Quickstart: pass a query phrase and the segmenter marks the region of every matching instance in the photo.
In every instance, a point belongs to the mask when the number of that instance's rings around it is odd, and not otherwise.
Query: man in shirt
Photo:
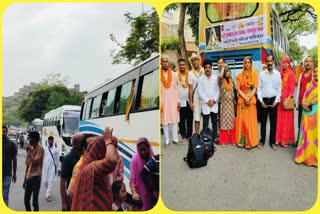
[[[31,207],[30,203],[31,195],[33,195],[33,199],[32,203],[34,210],[35,211],[39,211],[39,205],[38,198],[40,190],[41,182],[42,170],[43,162],[44,150],[42,146],[38,144],[40,137],[39,132],[37,131],[31,131],[28,136],[29,142],[29,144],[26,149],[27,150],[26,165],[26,170],[24,184],[25,191],[24,198],[24,202],[26,209],[26,211],[31,211]]]
[[[303,71],[300,75],[297,83],[298,87],[297,89],[298,93],[298,96],[296,100],[296,104],[298,112],[298,129],[297,140],[298,142],[299,137],[301,121],[302,113],[303,110],[302,105],[302,101],[304,94],[305,93],[307,84],[311,82],[314,65],[314,61],[312,57],[310,56],[309,56],[305,58],[304,63],[304,67]],[[297,146],[297,142],[296,143],[292,145],[295,147]]]
[[[212,73],[212,62],[209,60],[205,60],[203,63],[204,70],[206,75],[202,75],[199,79],[198,85],[199,89],[199,97],[200,95],[202,105],[201,105],[203,116],[203,128],[204,128],[208,127],[209,121],[209,116],[211,116],[212,130],[212,138],[215,142],[217,138],[217,121],[218,107],[218,103],[220,95],[220,90],[218,80],[218,76],[213,74]]]
[[[186,66],[186,63],[184,59],[179,59],[178,62],[179,69],[177,71],[178,86],[180,103],[180,107],[179,112],[180,116],[179,129],[182,139],[181,143],[183,144],[187,142],[187,140],[191,137],[193,129],[192,125],[193,121],[193,113],[191,109],[190,108],[188,92],[189,92],[188,83],[189,72]]]
[[[260,129],[261,138],[258,147],[262,147],[265,143],[266,137],[266,126],[268,115],[270,122],[270,130],[269,141],[271,148],[275,150],[278,147],[275,143],[275,139],[277,119],[277,106],[280,101],[281,91],[281,76],[279,71],[273,69],[274,58],[271,54],[266,57],[267,66],[267,70],[261,72],[259,76],[259,80],[257,93],[258,99],[261,104],[261,115],[260,119],[261,125],[261,131]]]
[[[198,54],[193,53],[190,58],[192,66],[192,70],[189,73],[189,79],[188,77],[189,85],[189,97],[190,107],[193,112],[193,115],[195,132],[199,134],[200,132],[201,107],[200,98],[198,92],[198,81],[200,77],[200,76],[204,74],[204,69],[200,66],[201,62],[201,58]]]
[[[16,181],[17,158],[17,147],[15,143],[13,142],[7,137],[8,133],[8,129],[6,126],[2,126],[2,178],[2,186],[3,198],[6,205],[8,206],[9,202],[9,193],[11,182],[11,180],[14,184]]]

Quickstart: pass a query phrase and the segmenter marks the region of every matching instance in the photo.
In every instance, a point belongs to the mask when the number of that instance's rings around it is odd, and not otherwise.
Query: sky
[[[124,43],[127,36],[129,35],[130,27],[124,16],[125,12],[130,12],[134,15],[138,15],[144,11],[150,10],[151,6],[147,4],[135,3],[128,4],[114,3],[89,4],[71,3],[64,3],[56,4],[50,3],[42,4],[14,4],[7,9],[3,17],[3,57],[2,82],[3,96],[11,96],[16,92],[24,85],[29,85],[30,82],[40,82],[44,79],[51,73],[61,73],[62,76],[68,76],[68,87],[73,88],[74,84],[80,84],[80,91],[89,91],[108,79],[116,77],[128,70],[132,66],[128,65],[112,65],[112,58],[110,55],[110,49],[119,49],[108,37],[109,33],[113,33],[119,41]]]

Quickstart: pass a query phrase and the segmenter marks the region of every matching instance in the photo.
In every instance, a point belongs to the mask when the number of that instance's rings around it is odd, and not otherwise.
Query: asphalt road
[[[318,175],[316,167],[309,167],[303,164],[298,165],[294,161],[295,147],[290,147],[284,148],[280,147],[274,152],[267,143],[261,148],[254,148],[250,150],[242,149],[232,145],[224,147],[216,145],[217,151],[209,161],[206,167],[191,169],[183,159],[186,155],[188,145],[172,145],[168,148],[162,147],[161,168],[162,188],[162,198],[164,203],[169,209],[178,211],[191,210],[199,211],[202,210],[239,210],[244,211],[267,210],[307,210],[313,206],[317,197],[317,185]],[[269,129],[267,129],[267,136],[268,138]]]
[[[10,188],[9,199],[9,208],[10,208],[17,211],[25,211],[24,200],[24,190],[22,187],[25,171],[25,165],[26,151],[22,149],[19,148],[18,152],[17,161],[18,162],[17,167],[17,180],[15,184],[12,183]],[[40,211],[60,211],[61,209],[60,187],[59,186],[59,177],[55,183],[54,182],[53,188],[52,199],[53,199],[50,203],[45,200],[46,191],[45,187],[43,183],[41,185],[39,197],[39,207]],[[31,206],[33,210],[32,203],[32,197],[31,199]]]

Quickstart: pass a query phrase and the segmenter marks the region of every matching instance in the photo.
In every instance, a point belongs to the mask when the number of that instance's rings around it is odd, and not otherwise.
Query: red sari
[[[294,96],[295,84],[295,78],[294,73],[290,64],[290,62],[289,58],[284,58],[282,61],[280,68],[280,72],[282,80],[281,102],[278,105],[277,119],[276,140],[276,144],[279,145],[283,146],[287,146],[290,144],[295,142],[294,123],[294,110],[285,110],[283,107],[283,100],[289,96],[293,97]],[[290,66],[285,70],[284,71],[283,66],[284,62],[287,62]]]

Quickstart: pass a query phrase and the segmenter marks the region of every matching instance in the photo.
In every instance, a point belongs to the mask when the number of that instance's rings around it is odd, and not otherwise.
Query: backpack
[[[184,158],[184,162],[185,160],[188,164],[190,168],[195,168],[202,167],[207,165],[207,160],[205,153],[205,146],[203,141],[201,141],[201,139],[200,135],[195,133],[196,134],[193,134],[189,141],[188,148],[187,157]]]
[[[216,150],[216,149],[213,143],[212,134],[212,130],[210,128],[206,127],[200,133],[200,140],[204,142],[203,143],[205,146],[205,156],[207,159],[211,158]]]

